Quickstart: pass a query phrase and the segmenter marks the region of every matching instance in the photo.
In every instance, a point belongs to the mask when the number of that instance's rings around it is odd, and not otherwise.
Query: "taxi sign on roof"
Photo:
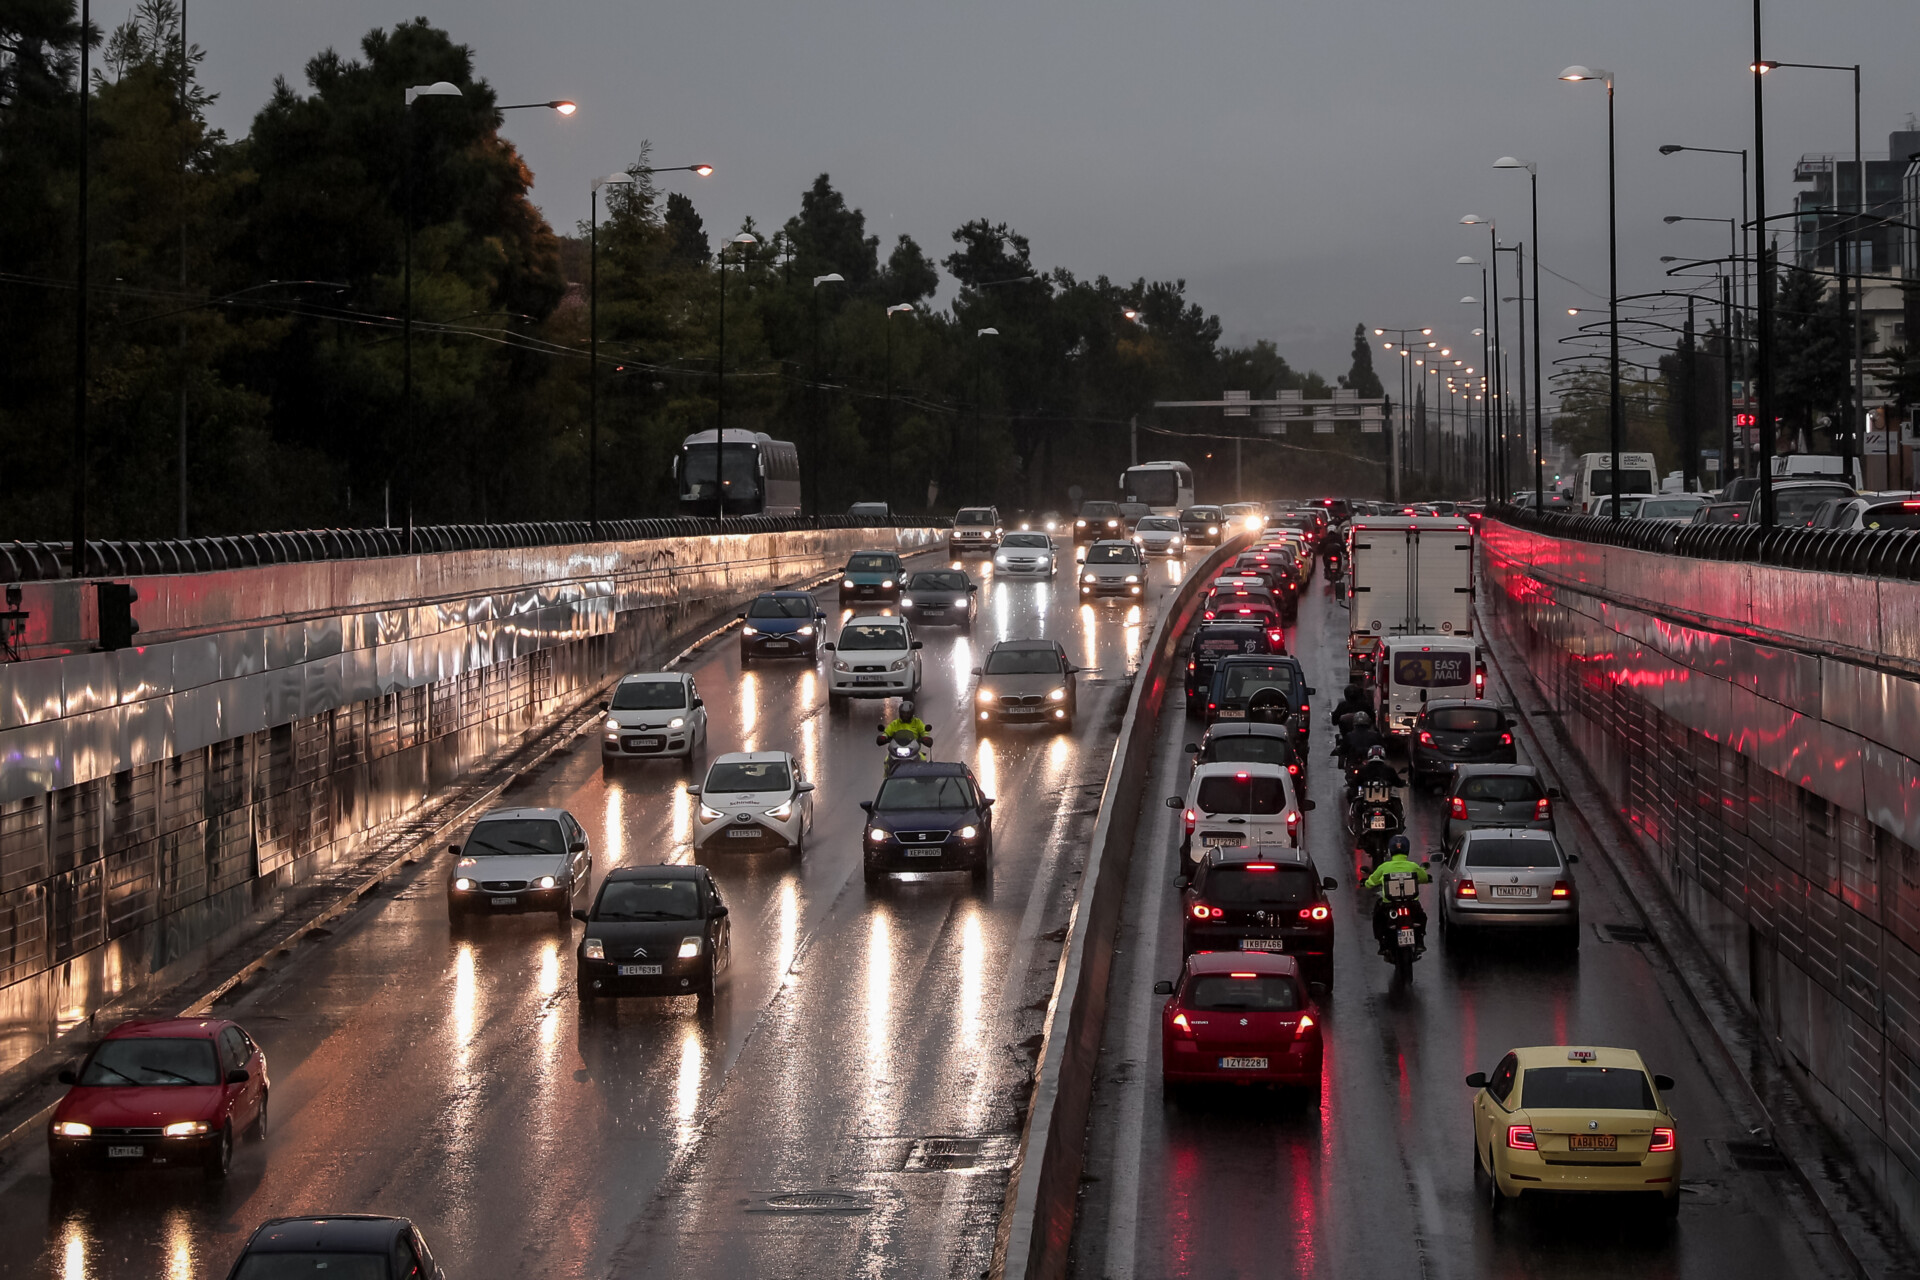
[[[1586,1049],[1570,1049],[1567,1056],[1570,1061],[1593,1061],[1597,1056],[1594,1051]]]

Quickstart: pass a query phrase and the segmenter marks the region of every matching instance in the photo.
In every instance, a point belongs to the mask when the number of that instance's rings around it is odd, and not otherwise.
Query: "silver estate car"
[[[1076,674],[1081,670],[1070,661],[1058,641],[1044,639],[999,641],[987,654],[981,667],[972,669],[978,679],[975,696],[976,724],[980,733],[997,724],[1047,724],[1070,732],[1077,712]]]
[[[1484,828],[1467,832],[1457,848],[1433,865],[1442,934],[1452,946],[1466,940],[1467,934],[1492,929],[1552,930],[1569,949],[1579,946],[1579,898],[1570,866],[1578,857],[1563,850],[1553,831]]]

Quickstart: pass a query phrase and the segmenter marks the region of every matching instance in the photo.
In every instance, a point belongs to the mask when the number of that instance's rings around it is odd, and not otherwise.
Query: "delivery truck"
[[[1468,521],[1455,517],[1356,517],[1346,532],[1348,564],[1344,602],[1350,611],[1349,679],[1366,686],[1373,683],[1380,642],[1389,637],[1411,635],[1465,636],[1473,634],[1474,535]]]

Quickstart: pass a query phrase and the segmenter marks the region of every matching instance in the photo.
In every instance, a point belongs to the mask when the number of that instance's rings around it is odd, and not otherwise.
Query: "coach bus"
[[[728,428],[722,434],[710,429],[687,436],[673,462],[682,514],[746,516],[750,515],[791,516],[801,514],[801,480],[797,448],[790,442],[775,440],[762,432]]]
[[[1120,479],[1119,486],[1124,500],[1145,503],[1151,508],[1153,514],[1177,516],[1195,502],[1194,482],[1191,470],[1183,461],[1155,461],[1135,465],[1127,470]]]

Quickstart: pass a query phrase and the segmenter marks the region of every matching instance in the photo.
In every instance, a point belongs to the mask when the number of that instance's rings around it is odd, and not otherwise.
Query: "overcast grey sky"
[[[536,173],[535,198],[559,230],[585,216],[589,178],[621,167],[649,137],[657,164],[712,162],[719,173],[689,187],[711,231],[733,230],[746,215],[771,228],[797,210],[800,192],[824,170],[885,240],[909,232],[937,259],[949,251],[951,229],[974,216],[1006,221],[1031,239],[1036,262],[1089,276],[1186,278],[1191,298],[1222,317],[1229,340],[1272,339],[1296,366],[1343,372],[1353,325],[1434,325],[1443,339],[1464,343],[1477,320],[1457,300],[1481,287],[1455,257],[1485,251],[1486,236],[1456,225],[1466,212],[1499,219],[1503,239],[1526,236],[1526,176],[1489,167],[1503,153],[1540,162],[1543,262],[1595,292],[1547,279],[1549,352],[1571,306],[1605,306],[1605,91],[1553,78],[1569,62],[1609,68],[1618,76],[1622,292],[1662,288],[1658,255],[1721,253],[1725,234],[1706,224],[1663,226],[1662,214],[1737,214],[1738,160],[1657,153],[1662,142],[1738,148],[1751,145],[1750,0],[1338,0],[1276,4],[1234,0],[927,3],[923,0],[712,0],[675,4],[478,0],[190,0],[190,35],[208,51],[204,72],[220,125],[240,135],[280,74],[304,90],[303,63],[327,45],[353,55],[364,32],[420,13],[474,49],[478,69],[508,101],[577,98],[580,114],[515,113],[505,127]],[[1865,64],[1865,138],[1871,152],[1920,105],[1920,7],[1915,0],[1766,0],[1767,56],[1782,60]],[[1851,86],[1845,74],[1785,70],[1768,78],[1770,205],[1784,210],[1799,153],[1851,150]],[[96,21],[111,25],[130,0],[96,0]]]

